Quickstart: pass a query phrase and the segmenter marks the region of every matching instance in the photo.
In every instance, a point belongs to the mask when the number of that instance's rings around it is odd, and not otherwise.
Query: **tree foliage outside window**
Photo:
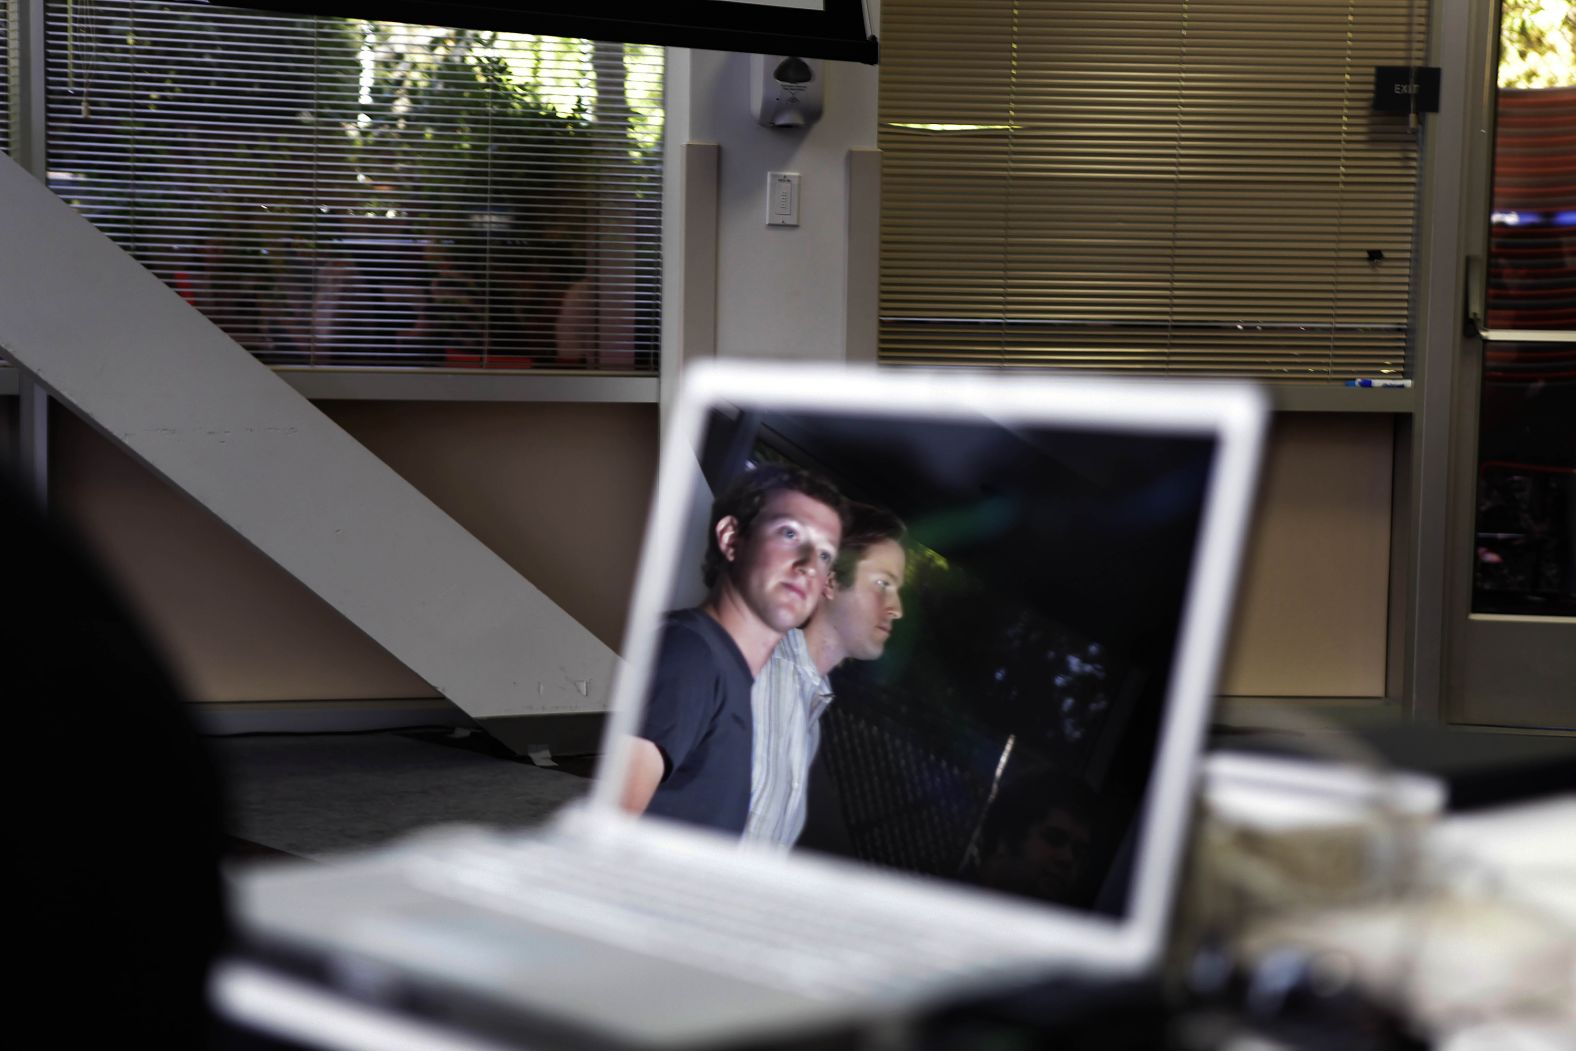
[[[1576,3],[1571,0],[1502,0],[1500,60],[1498,70],[1498,85],[1502,88],[1543,88],[1576,86]]]
[[[660,202],[662,51],[650,46],[268,13],[181,2],[99,0],[50,4],[49,166],[51,186],[247,348],[276,365],[653,369],[655,354]]]

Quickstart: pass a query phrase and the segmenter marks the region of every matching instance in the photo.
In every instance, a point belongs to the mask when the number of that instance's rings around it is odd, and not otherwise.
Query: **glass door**
[[[1576,730],[1576,55],[1576,4],[1567,0],[1503,0],[1495,91],[1491,194],[1481,338],[1471,342],[1457,432],[1477,438],[1456,479],[1462,502],[1470,501],[1470,530],[1457,530],[1457,577],[1445,718],[1456,723]]]

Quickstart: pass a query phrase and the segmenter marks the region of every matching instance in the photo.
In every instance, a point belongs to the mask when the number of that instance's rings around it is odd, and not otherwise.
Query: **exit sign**
[[[1372,109],[1376,111],[1402,113],[1438,113],[1440,88],[1440,67],[1426,67],[1380,66],[1375,68]]]

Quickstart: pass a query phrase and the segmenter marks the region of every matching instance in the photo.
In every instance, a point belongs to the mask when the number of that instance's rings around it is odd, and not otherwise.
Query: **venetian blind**
[[[12,51],[8,3],[0,2],[0,152],[9,155],[11,151],[11,100],[13,89],[12,82],[14,75],[15,63]]]
[[[246,347],[270,363],[283,365],[550,368],[654,372],[658,321],[663,52],[654,47],[270,13],[196,3],[137,0],[51,0],[47,7],[49,169],[52,188]]]
[[[1269,4],[1239,0],[1103,0],[1095,4],[1047,0],[886,0],[883,5],[879,144],[883,152],[880,358],[893,364],[982,364],[1256,376],[1313,381],[1405,371],[1419,136],[1409,117],[1370,112],[1374,66],[1422,64],[1427,5],[1406,0],[1291,0]]]

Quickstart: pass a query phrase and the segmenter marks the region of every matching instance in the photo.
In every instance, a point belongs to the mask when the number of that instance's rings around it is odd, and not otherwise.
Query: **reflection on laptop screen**
[[[663,643],[654,666],[643,733],[662,750],[666,776],[651,807],[657,813],[885,867],[1119,917],[1125,913],[1136,838],[1216,446],[1211,436],[1039,425],[1014,427],[984,419],[732,409],[710,413],[698,454],[711,493],[725,494],[745,476],[789,466],[807,472],[858,506],[852,520],[900,521],[899,539],[868,539],[829,568],[819,543],[827,521],[798,500],[784,510],[772,502],[736,535],[719,574],[736,574],[733,602],[771,607],[760,620],[792,628],[759,671],[751,716],[735,692],[741,656],[716,616],[688,620],[683,643]],[[712,662],[706,696],[688,699],[679,716],[662,697],[685,662]],[[682,567],[667,609],[691,607],[706,590],[699,565]],[[761,682],[777,691],[764,709]]]

